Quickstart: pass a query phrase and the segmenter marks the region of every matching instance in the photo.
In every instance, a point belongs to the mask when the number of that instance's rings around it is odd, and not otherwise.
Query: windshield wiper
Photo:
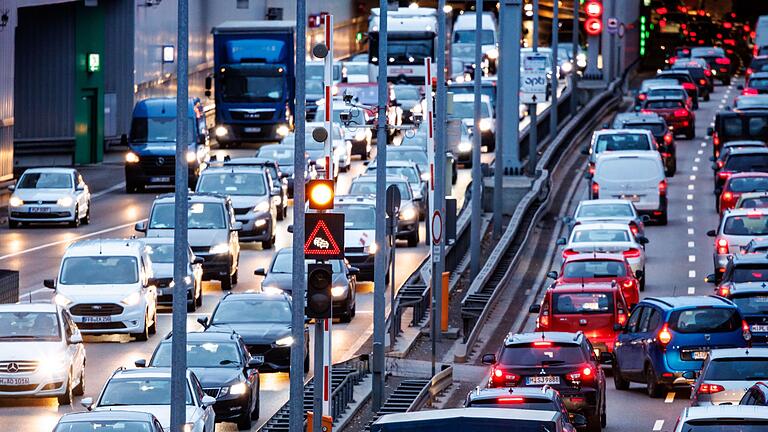
[[[222,365],[239,364],[239,361],[226,359],[221,361],[220,360],[219,364]]]

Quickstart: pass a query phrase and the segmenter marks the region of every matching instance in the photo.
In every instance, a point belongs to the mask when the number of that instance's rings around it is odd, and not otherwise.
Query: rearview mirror
[[[253,369],[257,368],[263,365],[263,363],[264,363],[262,359],[258,359],[254,357],[253,357],[248,361],[247,366],[248,368]]]
[[[260,276],[265,277],[266,275],[266,270],[263,268],[258,268],[254,271],[254,275],[256,276]]]
[[[80,403],[86,410],[91,411],[92,409],[93,402],[93,398],[91,397],[85,397],[81,399]]]
[[[557,279],[558,277],[558,272],[556,271],[551,271],[547,273],[547,277],[551,279]]]
[[[710,230],[705,234],[709,237],[716,237],[717,233],[716,230]]]
[[[207,395],[205,395],[202,399],[202,406],[206,408],[212,406],[216,403],[216,399],[214,397]]]
[[[56,287],[56,283],[55,279],[45,279],[43,283],[43,284],[46,288],[55,289]]]
[[[287,232],[292,233],[294,232],[293,227],[293,225],[289,225],[287,228]]]
[[[83,343],[83,338],[81,334],[80,333],[76,333],[71,336],[70,337],[68,341],[71,344],[76,344]]]
[[[704,281],[707,283],[716,283],[716,276],[713,272],[713,274],[709,274],[705,277]]]
[[[540,313],[541,307],[540,305],[531,305],[529,308],[529,313],[536,314]]]
[[[134,226],[135,231],[140,232],[142,232],[146,233],[147,229],[146,221],[139,221],[141,222],[137,222]]]
[[[208,317],[200,317],[195,320],[205,328],[207,329],[209,326],[208,321],[209,323]]]
[[[142,368],[146,367],[146,359],[139,359],[134,362],[136,368]]]
[[[484,354],[482,357],[482,363],[487,365],[491,365],[496,364],[496,355],[494,354]]]
[[[241,231],[243,228],[243,226],[241,222],[237,222],[237,220],[232,226],[232,231]]]
[[[642,245],[648,244],[649,243],[649,239],[647,237],[640,235],[639,234],[636,238],[637,242]]]

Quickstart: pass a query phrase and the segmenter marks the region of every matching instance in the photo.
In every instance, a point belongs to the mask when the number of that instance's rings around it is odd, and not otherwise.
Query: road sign
[[[431,228],[432,240],[435,245],[439,245],[442,238],[443,230],[443,224],[442,217],[439,211],[434,211],[432,218]]]
[[[521,78],[520,99],[520,103],[532,104],[541,103],[547,100],[547,70],[548,56],[537,53],[529,53],[523,57]]]
[[[399,187],[393,184],[388,186],[386,192],[386,213],[390,218],[394,218],[399,210],[401,205],[401,195]]]
[[[618,36],[619,38],[623,38],[625,34],[626,30],[626,27],[624,23],[620,23],[618,30]]]
[[[344,258],[344,213],[307,213],[305,216],[305,235],[304,250],[306,259],[327,260]]]
[[[619,21],[616,17],[612,17],[607,19],[606,30],[610,33],[614,34],[618,32],[619,30]]]

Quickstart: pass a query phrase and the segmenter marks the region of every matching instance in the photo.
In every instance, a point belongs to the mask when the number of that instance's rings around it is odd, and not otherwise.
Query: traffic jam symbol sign
[[[529,53],[523,57],[520,94],[520,102],[526,104],[532,104],[541,103],[547,100],[547,86],[548,82],[547,77],[547,70],[548,56],[537,53]]]
[[[304,250],[306,259],[327,260],[344,258],[344,213],[307,213],[305,216],[305,237]]]

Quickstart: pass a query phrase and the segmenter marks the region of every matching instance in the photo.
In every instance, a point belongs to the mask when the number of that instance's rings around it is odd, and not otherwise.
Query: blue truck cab
[[[244,142],[279,141],[289,133],[293,126],[295,90],[294,60],[295,34],[295,21],[229,21],[212,28],[214,57],[213,76],[206,79],[206,95],[210,96],[210,91],[213,86],[216,106],[216,124],[214,131],[218,143],[223,147],[236,146]]]
[[[175,184],[176,124],[176,98],[151,98],[137,102],[133,111],[130,133],[125,139],[130,151],[126,154],[125,167],[126,191],[130,193],[142,191],[147,186],[169,186]],[[200,172],[205,169],[210,158],[209,134],[202,104],[198,98],[189,99],[187,114],[188,122],[188,149],[186,155],[189,168],[189,187],[194,189]]]

